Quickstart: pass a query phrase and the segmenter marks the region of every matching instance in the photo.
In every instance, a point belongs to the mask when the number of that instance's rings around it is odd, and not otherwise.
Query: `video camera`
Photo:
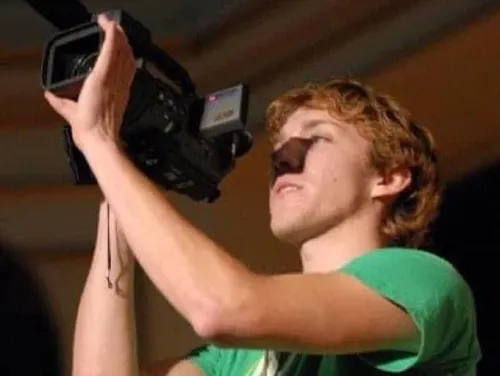
[[[154,182],[168,190],[173,190],[194,200],[212,202],[220,196],[219,183],[235,167],[236,159],[247,153],[252,147],[252,135],[245,129],[248,107],[248,87],[242,84],[220,90],[203,97],[198,97],[193,83],[186,70],[170,56],[152,43],[150,31],[138,21],[121,9],[105,12],[107,17],[119,23],[127,36],[135,57],[137,69],[130,91],[130,97],[120,129],[120,136],[126,153],[139,169]],[[90,21],[61,31],[52,36],[45,46],[41,70],[42,88],[62,97],[77,99],[84,81],[94,65],[104,38],[104,33],[97,23],[97,15],[93,15]],[[95,184],[96,180],[83,156],[74,144],[70,127],[66,124],[63,128],[64,143],[75,184]]]

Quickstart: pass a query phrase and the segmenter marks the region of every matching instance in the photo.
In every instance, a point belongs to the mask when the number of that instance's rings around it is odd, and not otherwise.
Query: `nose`
[[[299,174],[303,172],[308,151],[313,144],[314,140],[303,138],[294,137],[285,142],[280,148],[272,153],[271,156],[272,174],[271,181],[272,185],[278,177],[290,173]]]

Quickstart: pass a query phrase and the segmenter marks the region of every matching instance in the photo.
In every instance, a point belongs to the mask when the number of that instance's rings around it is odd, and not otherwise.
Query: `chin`
[[[336,222],[335,218],[326,218],[316,217],[312,215],[296,216],[294,217],[290,216],[271,217],[270,227],[274,236],[279,240],[299,247],[306,242],[322,235],[333,227],[335,227]]]
[[[321,235],[331,223],[330,213],[321,213],[316,205],[305,205],[304,200],[294,200],[288,197],[288,200],[278,200],[270,202],[270,227],[273,234],[280,241],[291,244],[295,246],[300,246],[309,240]]]
[[[277,239],[281,242],[292,245],[292,246],[296,247],[300,247],[304,242],[304,241],[301,237],[297,236],[297,232],[282,231],[276,230],[272,230],[272,232],[276,239]]]
[[[311,234],[314,232],[305,225],[304,221],[295,220],[295,221],[291,218],[287,218],[287,221],[283,221],[271,220],[271,230],[274,236],[279,240],[285,243],[291,244],[295,246],[300,246],[309,239],[315,236]]]

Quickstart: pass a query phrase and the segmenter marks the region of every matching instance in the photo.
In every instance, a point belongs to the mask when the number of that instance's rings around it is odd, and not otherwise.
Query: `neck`
[[[377,219],[370,216],[362,216],[364,217],[352,218],[341,223],[318,236],[309,240],[302,244],[301,249],[302,268],[304,273],[324,273],[337,270],[355,258],[374,250],[383,247],[384,243],[380,235]]]

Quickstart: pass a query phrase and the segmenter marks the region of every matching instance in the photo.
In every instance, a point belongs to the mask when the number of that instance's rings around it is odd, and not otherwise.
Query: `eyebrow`
[[[341,125],[337,122],[332,119],[328,119],[324,118],[326,119],[312,119],[306,120],[302,122],[301,123],[302,130],[307,131],[309,131],[319,126],[324,124],[328,124],[341,129]],[[284,137],[281,133],[278,133],[275,138],[274,141],[275,144],[283,141]]]
[[[339,124],[333,120],[329,119],[312,119],[302,122],[303,131],[304,130],[310,130],[319,126],[319,125],[326,124],[332,125],[339,128]]]

